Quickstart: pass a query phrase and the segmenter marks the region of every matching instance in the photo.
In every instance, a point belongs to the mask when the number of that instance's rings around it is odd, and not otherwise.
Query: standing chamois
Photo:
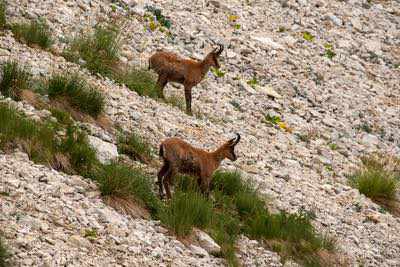
[[[220,43],[218,48],[216,48],[205,57],[202,61],[198,61],[189,59],[183,59],[174,53],[162,51],[157,52],[149,58],[149,69],[153,69],[158,75],[157,85],[159,90],[159,97],[164,99],[164,94],[163,92],[164,88],[168,82],[176,82],[184,85],[186,105],[186,113],[190,115],[192,114],[191,108],[192,90],[193,87],[200,83],[211,67],[220,68],[218,61],[218,58],[221,54],[224,48]]]
[[[197,182],[203,194],[208,196],[213,173],[220,165],[223,159],[227,158],[234,162],[237,158],[234,149],[240,140],[240,136],[238,133],[237,137],[230,140],[225,143],[213,152],[208,152],[202,149],[196,148],[184,141],[178,138],[168,138],[161,143],[159,153],[164,162],[162,167],[158,174],[158,182],[160,198],[164,198],[163,185],[165,188],[167,198],[171,198],[170,185],[172,185],[174,176],[178,173],[190,175],[197,178]]]

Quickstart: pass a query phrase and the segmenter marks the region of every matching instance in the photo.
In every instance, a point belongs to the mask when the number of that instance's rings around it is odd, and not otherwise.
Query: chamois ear
[[[234,138],[228,141],[228,142],[230,146],[234,146],[240,141],[241,137],[238,133],[236,133],[237,137]]]

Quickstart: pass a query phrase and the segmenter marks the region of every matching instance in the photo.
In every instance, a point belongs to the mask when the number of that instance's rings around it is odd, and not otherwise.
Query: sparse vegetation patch
[[[145,141],[141,136],[134,132],[127,136],[120,136],[118,141],[118,147],[119,153],[125,154],[136,160],[140,161],[144,163],[149,163],[153,158],[152,148],[150,144]]]
[[[131,67],[124,70],[116,70],[113,75],[113,78],[118,82],[126,85],[129,89],[134,91],[138,93],[139,95],[143,96],[147,96],[153,98],[158,98],[160,93],[158,88],[157,88],[155,80],[152,74],[147,70]]]
[[[44,20],[38,19],[40,20],[34,20],[29,23],[14,24],[10,27],[16,39],[23,42],[30,46],[37,45],[44,49],[48,49],[54,43],[51,36],[51,32],[47,24]]]
[[[120,44],[119,37],[119,30],[113,26],[96,26],[94,34],[82,34],[72,40],[68,48],[62,53],[67,60],[81,64],[94,74],[98,73],[105,76],[108,76],[112,74],[119,61]]]

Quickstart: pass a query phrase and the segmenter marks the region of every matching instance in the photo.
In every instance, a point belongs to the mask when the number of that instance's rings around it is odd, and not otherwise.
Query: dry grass
[[[144,207],[133,200],[132,199],[115,196],[103,196],[103,201],[108,205],[112,207],[117,211],[122,214],[126,214],[134,218],[148,219],[152,218],[148,210],[144,208]]]

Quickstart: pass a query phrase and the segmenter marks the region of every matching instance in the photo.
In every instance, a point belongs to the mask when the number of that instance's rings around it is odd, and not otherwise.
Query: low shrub
[[[46,49],[50,47],[53,43],[52,37],[51,36],[51,32],[48,25],[44,20],[35,20],[28,23],[14,24],[10,27],[16,39],[25,43],[30,46],[35,45],[41,46],[39,47]]]
[[[10,97],[17,101],[21,100],[21,94],[22,90],[28,89],[30,77],[29,73],[19,66],[17,62],[12,61],[8,61],[3,65],[0,86],[0,93],[6,97]]]

